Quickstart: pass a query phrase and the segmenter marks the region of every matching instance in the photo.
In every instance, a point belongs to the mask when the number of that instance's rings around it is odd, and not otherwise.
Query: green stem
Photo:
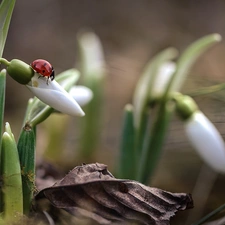
[[[134,133],[133,114],[133,106],[129,104],[125,106],[123,124],[122,134],[122,138],[120,148],[120,155],[119,172],[118,176],[121,178],[126,179],[135,179],[136,169],[136,155],[134,143],[135,131]]]
[[[31,121],[28,121],[27,125],[33,128],[38,124],[42,122],[51,115],[51,113],[55,110],[49,106],[46,105],[46,107],[42,109],[42,111],[36,115],[35,116],[35,117],[30,120]]]
[[[5,99],[5,93],[6,77],[6,70],[2,70],[0,73],[0,153],[1,151],[2,135],[3,125],[4,115]],[[0,213],[2,210],[2,192],[0,189]],[[2,175],[2,171],[0,171],[0,175]],[[0,156],[1,158],[1,154]]]
[[[147,107],[143,110],[143,112],[141,118],[140,124],[138,129],[135,129],[135,145],[136,157],[139,158],[142,153],[144,142],[146,134],[148,128],[147,128],[149,121],[151,113],[151,109]]]
[[[174,90],[177,90],[178,87],[181,87],[190,69],[194,64],[199,57],[207,50],[216,43],[217,43],[221,40],[221,36],[218,34],[211,34],[199,39],[187,47],[187,48],[179,58],[179,59],[177,63],[177,68],[175,72],[170,80],[165,92],[164,93],[164,97],[162,98],[167,98],[169,93]]]
[[[207,215],[197,222],[192,224],[193,225],[200,225],[207,221],[209,219],[214,216],[220,212],[225,209],[225,204],[222,205],[213,211],[211,212]]]
[[[0,63],[5,64],[3,65],[9,66],[10,62],[7,60],[3,58],[0,58]]]
[[[142,183],[147,184],[150,178],[154,171],[161,153],[161,151],[165,137],[167,128],[172,114],[174,110],[174,103],[170,101],[170,102],[165,103],[161,103],[158,110],[158,116],[154,124],[153,125],[152,129],[148,126],[145,134],[145,138],[144,142],[143,149],[139,163],[139,170],[137,174],[137,180]]]
[[[4,114],[5,98],[5,93],[6,77],[6,70],[2,70],[0,73],[0,146],[1,144],[1,137],[3,125]]]
[[[221,83],[223,84],[219,84],[208,87],[199,88],[198,90],[188,93],[187,95],[194,97],[196,96],[209,94],[217,92],[225,89],[225,83]]]

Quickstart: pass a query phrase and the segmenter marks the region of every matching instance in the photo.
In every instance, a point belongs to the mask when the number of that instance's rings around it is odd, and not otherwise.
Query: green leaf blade
[[[170,120],[175,108],[175,106],[173,102],[168,102],[160,105],[158,109],[158,115],[153,124],[153,126],[150,131],[148,130],[145,137],[143,148],[139,163],[138,174],[137,180],[142,183],[147,184],[148,184],[149,180],[151,177],[155,169],[159,159],[166,134],[167,128],[169,124]]]
[[[6,70],[2,70],[0,73],[0,147],[1,145],[1,137],[3,126],[4,115],[5,99],[5,94],[6,78]]]
[[[4,132],[2,140],[1,161],[1,171],[3,179],[3,190],[4,212],[4,217],[5,221],[12,222],[12,218],[15,222],[18,218],[19,220],[19,215],[23,215],[23,206],[22,185],[20,165],[17,147],[13,135],[9,126],[7,123],[6,128],[6,132]]]
[[[4,0],[1,2],[0,9],[0,59],[2,56],[3,52],[7,36],[10,23],[12,14],[14,7],[16,1],[14,0]]]
[[[24,128],[21,133],[19,138],[18,145],[18,150],[20,161],[22,177],[23,189],[23,209],[25,214],[28,214],[30,210],[32,200],[35,187],[35,147],[36,143],[35,134],[35,129],[33,128]]]
[[[136,160],[137,160],[135,148],[134,143],[135,138],[135,134],[133,122],[133,106],[129,104],[127,106],[126,104],[124,111],[124,115],[122,131],[122,138],[120,148],[120,157],[119,172],[118,174],[121,179],[133,179],[135,178],[136,170]]]
[[[169,85],[168,84],[167,92],[165,93],[169,93],[171,89],[172,90],[176,90],[178,86],[182,86],[189,71],[199,57],[211,47],[217,43],[221,41],[221,36],[218,34],[211,34],[199,39],[187,47],[187,48],[179,58],[178,62],[177,63],[177,69],[173,76]]]

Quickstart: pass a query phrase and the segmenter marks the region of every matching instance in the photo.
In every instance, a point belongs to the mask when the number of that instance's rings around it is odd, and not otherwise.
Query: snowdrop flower
[[[73,97],[66,91],[54,80],[53,81],[49,80],[47,84],[45,77],[39,77],[39,74],[36,73],[31,79],[31,81],[26,85],[31,92],[38,98],[46,104],[50,106],[56,110],[69,115],[74,116],[84,116],[85,114],[79,105]]]
[[[165,90],[172,76],[176,69],[176,64],[174,62],[170,61],[163,63],[159,70],[154,82],[154,86],[153,84],[152,89],[151,95],[152,93],[153,97],[161,97]],[[176,90],[171,90],[174,91],[178,91]]]
[[[78,36],[78,41],[81,53],[82,59],[83,59],[81,65],[82,73],[88,75],[92,74],[93,77],[93,72],[97,77],[105,76],[103,75],[104,73],[105,63],[103,51],[100,39],[98,37],[95,33],[91,32],[81,32]]]
[[[175,100],[176,101],[177,111],[181,117],[185,121],[184,127],[186,134],[191,144],[205,162],[207,164],[212,168],[218,172],[225,173],[225,144],[219,132],[206,116],[198,109],[198,107],[192,98],[188,96],[184,96],[178,93]]]
[[[147,104],[149,104],[149,101],[156,100],[156,98],[160,98],[163,94],[168,83],[176,69],[176,64],[171,61],[167,61],[162,64],[158,70],[157,75],[151,74],[151,69],[149,69],[148,67],[141,77],[138,82],[137,86],[135,90],[133,101],[134,109],[134,125],[137,129],[138,128],[140,124],[141,116]],[[150,68],[151,68],[151,64],[150,63]]]
[[[76,99],[83,105],[87,103],[91,100],[92,96],[92,91],[84,87],[80,87],[76,90],[79,91],[82,93],[75,93],[74,90],[70,92],[74,95],[73,96],[68,93],[64,88],[55,81],[50,79],[46,83],[46,77],[42,77],[31,68],[31,66],[22,61],[18,59],[14,59],[10,61],[10,62],[3,58],[0,58],[0,63],[1,63],[7,66],[7,71],[10,76],[19,83],[27,86],[30,91],[38,98],[43,102],[56,110],[69,115],[76,116],[84,116],[85,114],[77,102]]]
[[[217,129],[215,127],[203,113],[199,111],[196,111],[185,123],[185,131],[190,142],[205,162],[215,170],[219,172],[225,173],[225,145],[223,140]]]

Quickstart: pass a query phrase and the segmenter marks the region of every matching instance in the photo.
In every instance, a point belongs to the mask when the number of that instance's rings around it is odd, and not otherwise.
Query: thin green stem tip
[[[3,65],[9,66],[10,62],[7,60],[3,58],[0,58],[0,63],[5,64]]]

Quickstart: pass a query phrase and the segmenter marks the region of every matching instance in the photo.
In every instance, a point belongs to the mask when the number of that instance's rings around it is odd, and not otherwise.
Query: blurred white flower
[[[218,131],[215,127],[202,112],[198,111],[196,111],[185,123],[185,130],[188,138],[190,142],[205,162],[206,163],[211,167],[218,172],[225,173],[225,146],[224,141]]]
[[[162,64],[158,70],[156,75],[152,74],[152,72],[150,69],[146,69],[146,71],[140,78],[136,87],[133,100],[134,110],[134,125],[137,129],[140,125],[141,116],[146,106],[151,100],[155,100],[155,98],[160,98],[163,94],[165,91],[166,86],[167,87],[168,83],[176,69],[176,64],[171,61],[167,61]],[[178,91],[176,90],[170,90],[173,91]]]
[[[90,102],[93,97],[93,92],[88,88],[84,86],[78,85],[77,86],[73,86],[70,90],[69,93],[77,102],[80,106],[83,106]]]
[[[174,62],[170,61],[163,63],[159,70],[155,79],[154,84],[152,87],[152,89],[151,93],[153,96],[154,97],[159,97],[164,93],[167,86],[172,76],[176,69],[176,65]],[[172,92],[175,91],[179,91],[177,90],[171,90]],[[176,89],[178,89],[177,87]]]
[[[81,32],[78,36],[78,41],[81,52],[81,55],[83,59],[82,62],[82,72],[84,74],[93,76],[93,74],[98,77],[100,77],[105,76],[103,72],[105,67],[105,63],[103,51],[100,39],[98,37],[95,33],[91,32]]]
[[[49,80],[47,85],[46,78],[42,77],[39,78],[39,74],[35,74],[32,79],[30,83],[26,85],[31,92],[38,98],[46,104],[50,106],[56,110],[69,115],[74,116],[84,116],[85,114],[79,105],[73,97],[66,91],[54,80],[53,81]]]

